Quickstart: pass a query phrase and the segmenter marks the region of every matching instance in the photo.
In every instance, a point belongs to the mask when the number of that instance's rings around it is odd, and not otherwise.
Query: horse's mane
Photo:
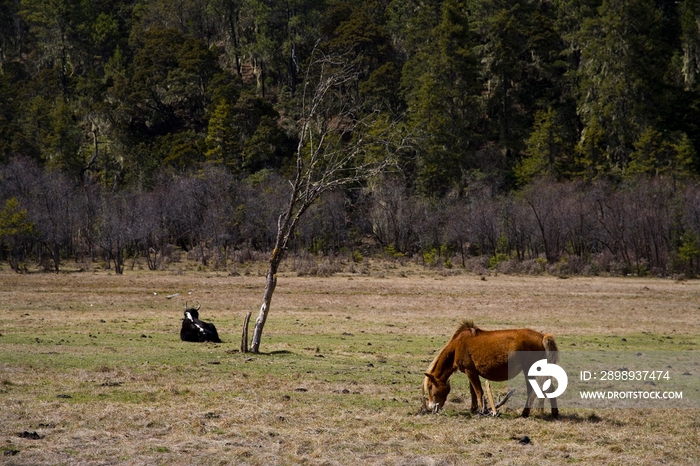
[[[432,373],[436,366],[438,361],[449,356],[443,356],[443,352],[446,354],[455,350],[449,343],[456,338],[460,334],[466,330],[471,329],[473,336],[480,328],[476,327],[472,320],[464,320],[459,326],[448,343],[438,354],[431,363],[427,371],[428,373]]]
[[[454,360],[454,349],[449,343],[444,347],[442,349],[438,354],[433,360],[428,368],[426,372],[429,373],[433,373],[435,369],[438,361],[446,362],[451,366]]]
[[[455,332],[452,337],[452,339],[456,338],[459,334],[468,329],[473,329],[474,333],[479,330],[481,330],[479,328],[475,326],[473,320],[464,320],[460,325]]]

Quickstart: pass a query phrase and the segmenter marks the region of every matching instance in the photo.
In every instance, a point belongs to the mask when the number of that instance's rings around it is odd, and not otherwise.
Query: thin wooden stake
[[[242,332],[240,349],[241,353],[248,353],[248,330],[249,322],[252,313],[248,312],[245,318]]]

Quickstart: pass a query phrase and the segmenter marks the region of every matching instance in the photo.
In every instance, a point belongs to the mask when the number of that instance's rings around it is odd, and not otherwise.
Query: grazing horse
[[[215,325],[199,320],[199,316],[198,311],[201,307],[201,305],[195,308],[188,308],[186,304],[180,335],[182,341],[195,342],[207,342],[221,343]]]
[[[427,397],[428,409],[435,413],[442,409],[450,391],[449,377],[458,370],[465,373],[470,380],[471,411],[484,413],[483,392],[479,376],[492,381],[503,381],[516,377],[522,370],[527,375],[529,369],[536,361],[546,358],[549,363],[556,363],[558,357],[556,344],[553,335],[540,333],[530,329],[521,329],[486,331],[475,326],[472,321],[464,321],[458,328],[450,340],[433,361],[426,372],[423,385],[424,405]],[[531,401],[534,397],[533,388],[526,382],[528,400],[522,413],[522,417],[529,417]],[[553,418],[558,417],[558,410],[555,398],[550,398]]]

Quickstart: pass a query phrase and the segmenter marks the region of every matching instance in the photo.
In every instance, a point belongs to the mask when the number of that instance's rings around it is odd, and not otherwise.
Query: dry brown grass
[[[522,420],[513,410],[496,419],[469,415],[466,376],[453,376],[453,393],[442,416],[417,415],[422,372],[460,320],[468,317],[484,328],[528,327],[556,334],[561,349],[618,345],[624,335],[631,345],[686,351],[696,350],[700,332],[700,282],[634,278],[576,278],[452,275],[388,264],[363,264],[365,273],[325,277],[299,277],[291,272],[280,277],[262,344],[263,355],[244,355],[237,352],[244,313],[258,309],[264,283],[258,272],[240,276],[195,271],[173,272],[127,271],[122,277],[102,272],[19,275],[0,269],[0,451],[0,464],[37,465],[179,464],[430,465],[493,464],[699,464],[700,417],[696,410],[563,410],[563,419],[554,423],[545,414]],[[216,324],[224,344],[188,344],[178,341],[179,324],[185,300],[201,302],[201,317]],[[18,437],[24,431],[41,435],[41,440]],[[533,443],[521,446],[517,440],[527,434]]]

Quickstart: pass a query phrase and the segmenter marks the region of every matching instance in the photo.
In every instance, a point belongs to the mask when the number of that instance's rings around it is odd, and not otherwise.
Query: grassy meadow
[[[468,381],[462,373],[451,377],[453,390],[441,415],[419,415],[422,373],[462,319],[468,318],[484,329],[528,327],[555,334],[561,351],[588,349],[698,351],[700,342],[700,281],[597,277],[568,278],[448,273],[395,264],[365,262],[362,273],[342,273],[329,277],[300,277],[289,271],[280,274],[259,355],[239,353],[242,322],[247,311],[256,317],[264,285],[263,265],[240,266],[236,275],[187,269],[164,271],[128,270],[121,276],[102,270],[55,274],[37,273],[18,275],[2,264],[0,277],[0,465],[427,465],[505,464],[522,465],[573,464],[698,464],[700,460],[700,410],[562,409],[562,419],[553,422],[547,411],[522,420],[516,405],[496,418],[470,415]],[[223,344],[181,343],[179,331],[185,301],[201,303],[200,318],[216,324]],[[518,442],[524,435],[532,439],[529,445]],[[506,389],[495,383],[496,394]]]

